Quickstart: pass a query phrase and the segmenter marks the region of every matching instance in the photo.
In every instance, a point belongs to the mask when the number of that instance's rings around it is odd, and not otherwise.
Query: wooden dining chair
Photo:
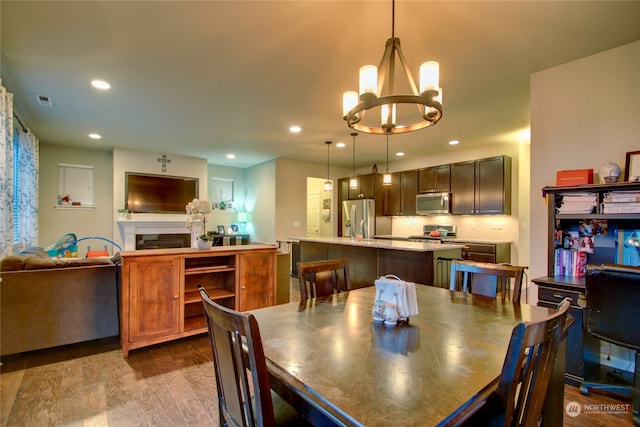
[[[549,386],[558,348],[563,338],[566,319],[571,299],[565,298],[559,305],[557,311],[541,321],[521,322],[513,329],[496,392],[491,400],[489,407],[491,426],[538,426],[542,415],[544,401]]]
[[[251,427],[258,426],[302,426],[309,425],[296,410],[271,390],[269,376],[257,321],[252,314],[238,312],[218,304],[211,300],[206,289],[200,286],[199,290],[204,306],[204,311],[209,333],[217,388],[220,425]]]
[[[312,298],[325,296],[343,291],[347,291],[351,289],[351,285],[349,271],[349,261],[345,258],[331,260],[304,262],[297,262],[301,301],[305,301]]]
[[[510,300],[515,303],[520,303],[524,271],[526,267],[501,264],[488,263],[454,259],[451,263],[450,284],[450,290],[454,291],[458,290],[459,272],[463,274],[462,281],[462,291],[466,293],[468,288],[470,287],[472,294],[487,296],[496,298],[499,289],[503,299],[510,294],[510,279],[513,278],[513,293]],[[471,276],[471,282],[468,281]]]

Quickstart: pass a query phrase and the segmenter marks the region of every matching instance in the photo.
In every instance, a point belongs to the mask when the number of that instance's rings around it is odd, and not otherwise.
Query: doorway
[[[320,178],[308,177],[307,182],[306,229],[306,237],[335,237],[334,226],[333,191],[324,191],[325,178]]]

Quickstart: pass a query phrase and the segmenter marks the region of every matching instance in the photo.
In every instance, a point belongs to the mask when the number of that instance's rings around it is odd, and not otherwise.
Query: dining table
[[[372,308],[377,294],[374,286],[339,293],[326,297],[278,305],[251,311],[259,326],[272,388],[300,411],[315,425],[364,426],[426,426],[453,425],[495,391],[513,329],[519,322],[537,320],[547,317],[553,310],[548,308],[516,303],[423,285],[416,285],[418,314],[395,326],[373,321]],[[556,399],[553,420],[546,420],[545,425],[562,425],[562,392]],[[557,360],[560,370],[564,373],[564,355]]]

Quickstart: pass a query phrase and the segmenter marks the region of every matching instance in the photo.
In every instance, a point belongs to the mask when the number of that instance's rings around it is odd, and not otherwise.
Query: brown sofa
[[[7,256],[0,261],[0,355],[7,355],[96,339],[117,336],[119,332],[118,296],[119,292],[119,253],[112,258],[78,259],[51,259],[44,252],[34,251],[26,254]]]

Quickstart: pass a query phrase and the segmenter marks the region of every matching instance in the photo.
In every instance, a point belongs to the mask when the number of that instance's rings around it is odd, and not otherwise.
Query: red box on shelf
[[[569,170],[557,171],[556,186],[568,186],[588,184],[593,184],[593,169],[583,169],[579,170]]]

